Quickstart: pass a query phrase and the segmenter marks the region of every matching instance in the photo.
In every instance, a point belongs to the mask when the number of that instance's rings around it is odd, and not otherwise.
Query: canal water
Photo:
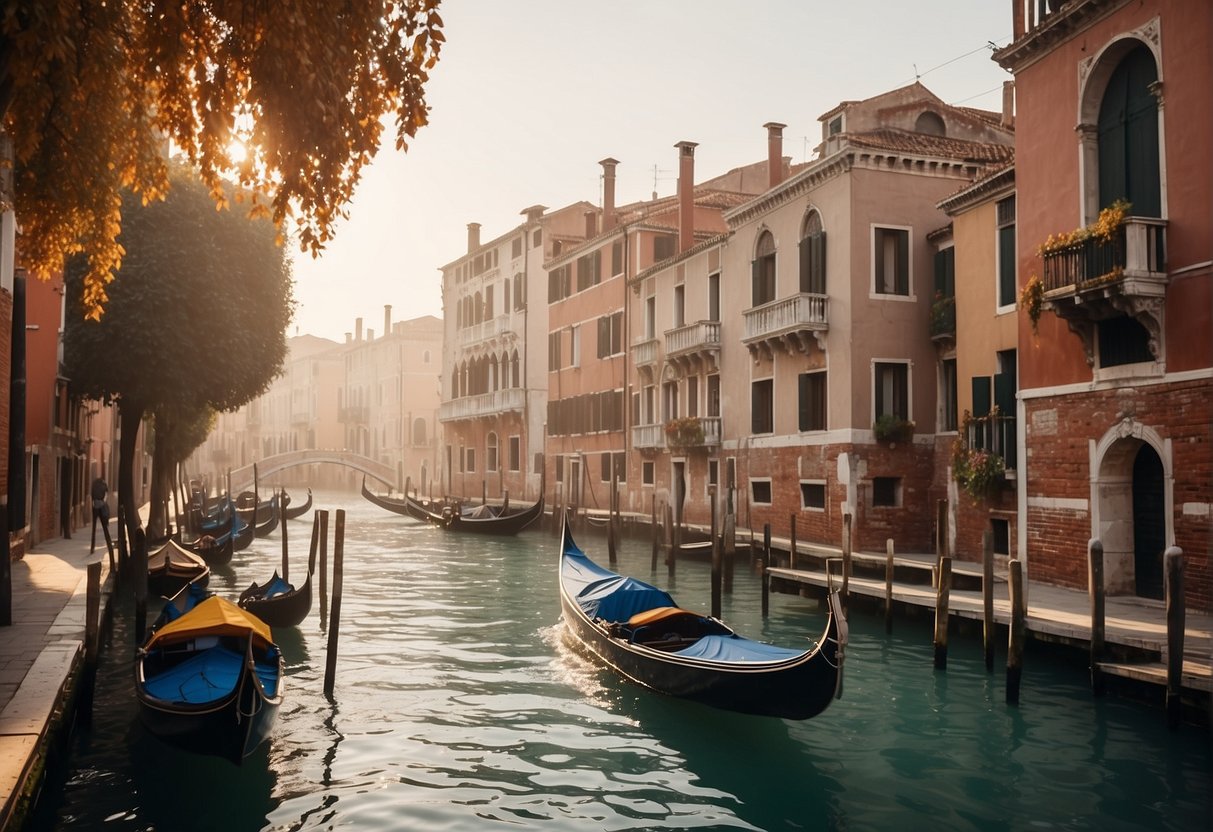
[[[133,697],[131,604],[124,604],[105,647],[92,726],[76,730],[65,767],[51,771],[30,827],[37,830],[481,830],[781,829],[1198,830],[1210,828],[1210,740],[1204,730],[1167,731],[1162,712],[1115,697],[1091,699],[1082,660],[1028,650],[1019,708],[1005,706],[1003,668],[987,675],[976,638],[952,638],[947,672],[933,671],[929,620],[897,621],[891,638],[873,613],[852,615],[843,698],[814,720],[795,722],[727,713],[641,690],[588,663],[562,644],[555,571],[557,540],[544,532],[527,532],[515,539],[477,539],[417,526],[351,495],[318,492],[317,507],[346,510],[344,582],[335,702],[322,694],[326,643],[317,603],[302,626],[275,632],[289,665],[284,702],[271,740],[241,766],[171,750],[140,728]],[[767,621],[761,618],[759,581],[741,567],[722,616],[744,634],[791,647],[820,634],[826,617],[815,601],[776,594]],[[620,550],[619,570],[667,586],[684,607],[710,610],[710,574],[705,563],[680,562],[675,580],[650,572],[648,543],[628,540]],[[251,582],[265,580],[281,560],[281,537],[275,532],[213,575],[210,588],[232,599]],[[290,523],[293,577],[303,577],[311,514]],[[605,538],[584,534],[583,547],[606,566]]]

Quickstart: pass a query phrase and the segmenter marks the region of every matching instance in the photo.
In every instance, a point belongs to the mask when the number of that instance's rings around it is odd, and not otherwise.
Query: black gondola
[[[252,526],[257,527],[267,522],[271,515],[276,513],[277,505],[277,493],[269,500],[261,501],[255,491],[243,491],[237,498],[235,504],[235,511],[243,519]]]
[[[219,566],[228,564],[232,560],[234,549],[234,537],[230,528],[226,533],[216,536],[209,534],[205,534],[189,542],[178,541],[181,547],[199,556],[210,566]]]
[[[791,719],[807,719],[820,713],[841,693],[843,659],[848,630],[835,589],[828,589],[829,616],[825,631],[815,647],[804,652],[745,639],[716,619],[678,608],[670,594],[643,582],[608,571],[591,561],[572,539],[567,521],[563,523],[559,575],[562,614],[566,633],[575,646],[631,680],[659,692],[697,701],[726,710]]]
[[[295,519],[301,516],[311,509],[313,501],[313,497],[311,488],[307,488],[308,497],[304,504],[297,507],[289,506],[289,501],[283,511],[284,519]]]
[[[209,579],[210,569],[206,562],[199,556],[184,548],[174,540],[170,539],[156,550],[148,554],[148,586],[149,592],[166,597],[172,597],[187,584],[193,582],[205,585]]]
[[[279,522],[279,509],[278,496],[276,493],[269,502],[270,510],[269,516],[254,527],[254,534],[256,538],[265,538],[276,530]]]
[[[283,660],[268,624],[223,599],[213,595],[185,614],[158,629],[138,652],[135,661],[135,683],[140,719],[150,732],[173,745],[195,752],[222,756],[238,764],[266,739],[274,723],[282,698]]]
[[[382,498],[367,491],[364,476],[362,493],[368,500],[389,510],[415,518],[452,532],[466,532],[491,535],[515,535],[543,516],[544,502],[542,480],[539,499],[533,504],[520,508],[515,508],[505,505],[499,507],[486,505],[466,506],[459,503],[427,503],[410,497],[406,492],[401,499]]]
[[[365,475],[362,481],[361,492],[363,497],[375,505],[397,514],[410,517],[421,522],[429,522],[429,516],[428,511],[417,509],[421,505],[440,508],[437,504],[427,502],[421,503],[411,499],[407,500],[376,495],[367,488]]]

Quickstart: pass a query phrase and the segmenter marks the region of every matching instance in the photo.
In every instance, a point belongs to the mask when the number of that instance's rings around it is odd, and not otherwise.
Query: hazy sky
[[[289,332],[343,340],[360,315],[366,328],[382,332],[384,304],[392,304],[394,321],[442,312],[439,268],[466,252],[466,223],[479,222],[486,242],[520,224],[522,208],[538,203],[555,209],[581,199],[600,205],[600,158],[618,158],[616,204],[674,193],[679,140],[697,141],[695,168],[697,182],[766,157],[766,121],[785,122],[784,154],[801,164],[821,138],[817,117],[844,100],[865,98],[919,80],[947,103],[999,110],[1005,72],[990,59],[989,41],[1005,46],[1011,31],[1011,3],[1001,0],[731,0],[447,0],[441,7],[447,41],[426,91],[432,118],[404,154],[394,150],[390,139],[364,177],[335,239],[319,260],[294,251],[298,312]]]

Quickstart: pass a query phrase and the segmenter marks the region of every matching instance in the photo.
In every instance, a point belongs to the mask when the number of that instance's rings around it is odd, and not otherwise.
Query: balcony
[[[525,389],[520,387],[503,389],[488,393],[463,397],[440,403],[439,420],[445,422],[496,416],[511,412],[521,412],[524,408],[526,393]]]
[[[1091,236],[1067,246],[1048,251],[1043,256],[1043,307],[1061,317],[1082,338],[1088,363],[1094,364],[1095,323],[1126,314],[1136,319],[1149,332],[1149,350],[1158,359],[1168,278],[1166,270],[1165,244],[1166,220],[1129,216],[1109,239]]]
[[[458,342],[461,348],[470,349],[491,342],[495,339],[502,339],[506,337],[506,333],[511,333],[510,326],[510,314],[501,314],[484,321],[464,327],[458,330]]]
[[[1016,417],[1005,415],[996,410],[985,416],[972,418],[965,426],[968,447],[975,450],[984,450],[1002,457],[1008,475],[1017,469]]]
[[[309,424],[312,420],[311,413],[305,410],[292,412],[291,419],[292,426],[304,426]]]
[[[776,348],[784,349],[790,354],[810,352],[810,339],[815,340],[819,350],[826,350],[825,337],[828,331],[828,295],[802,292],[783,299],[767,303],[747,310],[743,313],[745,328],[742,340],[754,355],[762,352],[772,358]]]
[[[364,424],[368,422],[369,418],[369,408],[366,406],[353,406],[339,409],[338,422],[345,424]]]
[[[720,446],[721,437],[721,417],[699,417],[693,416],[671,420],[664,425],[667,445],[673,450],[690,451]]]
[[[661,449],[666,446],[664,424],[651,424],[649,425],[638,425],[633,427],[633,448],[641,450],[652,450]]]
[[[645,370],[654,371],[658,362],[658,347],[659,343],[656,338],[650,338],[636,343],[632,345],[633,362],[638,370]]]
[[[930,311],[929,333],[932,340],[939,347],[946,349],[954,345],[956,338],[956,309],[954,296],[944,296],[934,301]]]
[[[697,371],[712,372],[717,368],[720,349],[720,323],[716,321],[700,321],[695,323],[675,328],[665,332],[665,354],[667,362],[677,365],[686,373]]]

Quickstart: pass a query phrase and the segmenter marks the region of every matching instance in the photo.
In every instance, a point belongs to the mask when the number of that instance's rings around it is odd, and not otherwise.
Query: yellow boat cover
[[[270,627],[260,619],[219,596],[211,596],[184,615],[159,629],[144,649],[149,649],[160,643],[202,636],[230,636],[241,637],[255,635],[268,644],[272,644],[272,633]]]
[[[639,626],[649,624],[669,618],[681,615],[690,615],[695,616],[699,614],[677,607],[661,606],[638,613],[629,618],[628,622],[629,626]]]

